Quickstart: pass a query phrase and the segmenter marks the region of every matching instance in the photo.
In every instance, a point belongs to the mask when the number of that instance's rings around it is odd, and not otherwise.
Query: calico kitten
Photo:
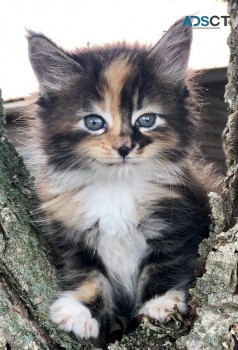
[[[42,208],[48,219],[48,236],[58,264],[60,275],[61,291],[49,310],[51,318],[62,330],[71,331],[81,338],[100,338],[107,343],[111,324],[125,319],[129,322],[139,315],[145,315],[163,322],[167,320],[175,305],[182,314],[187,313],[186,291],[188,284],[192,281],[199,243],[208,234],[210,221],[207,193],[214,178],[206,166],[194,162],[194,139],[197,126],[197,114],[194,107],[194,97],[186,71],[192,37],[191,27],[183,27],[181,19],[171,27],[154,47],[139,44],[131,45],[124,43],[83,48],[70,53],[60,48],[42,34],[29,32],[29,54],[31,63],[40,85],[39,99],[35,105],[32,126],[36,160],[40,166],[36,185]]]

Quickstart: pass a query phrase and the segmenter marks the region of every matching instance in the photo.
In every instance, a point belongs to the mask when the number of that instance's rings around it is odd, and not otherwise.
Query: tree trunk
[[[171,320],[164,325],[154,324],[145,319],[132,335],[123,337],[122,341],[110,345],[107,349],[118,350],[149,349],[154,350],[211,350],[238,349],[238,225],[237,221],[238,213],[238,99],[237,86],[238,64],[238,30],[236,26],[238,11],[238,0],[229,0],[229,12],[231,16],[232,30],[228,40],[231,52],[231,61],[229,67],[229,80],[226,90],[225,97],[230,107],[230,114],[226,130],[225,143],[228,171],[221,198],[214,193],[210,194],[213,217],[213,225],[209,239],[204,240],[200,246],[201,259],[198,270],[205,272],[197,280],[190,292],[191,315],[187,319],[183,319],[176,311]],[[41,237],[40,226],[37,216],[32,210],[38,206],[32,187],[32,180],[21,159],[6,137],[3,125],[4,121],[4,113],[0,102],[0,249],[1,253],[0,268],[0,349],[30,349],[34,350],[72,349],[92,349],[92,346],[77,339],[71,335],[58,330],[48,319],[48,308],[57,290],[56,276],[54,268],[50,262],[46,244]]]
[[[58,331],[48,320],[48,307],[56,292],[57,287],[55,270],[49,261],[46,246],[42,240],[37,216],[31,211],[37,207],[37,203],[32,186],[32,180],[21,159],[7,139],[3,128],[4,120],[4,114],[0,100],[0,228],[0,287],[0,349],[15,350],[30,349],[34,350],[57,349],[90,349],[91,347],[66,333]]]

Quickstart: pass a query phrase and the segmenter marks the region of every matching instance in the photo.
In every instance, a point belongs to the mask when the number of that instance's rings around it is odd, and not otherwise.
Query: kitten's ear
[[[158,64],[159,74],[163,75],[175,82],[180,82],[185,79],[187,70],[190,51],[192,40],[192,29],[189,25],[183,26],[184,18],[174,23],[162,37],[159,41],[151,50],[148,57],[153,57],[157,60]]]
[[[42,34],[38,34],[28,30],[28,39],[29,57],[32,67],[37,78],[39,82],[40,86],[41,93],[45,94],[48,92],[56,91],[60,89],[70,77],[76,72],[82,71],[80,65],[71,58],[60,48],[52,42],[52,41]]]

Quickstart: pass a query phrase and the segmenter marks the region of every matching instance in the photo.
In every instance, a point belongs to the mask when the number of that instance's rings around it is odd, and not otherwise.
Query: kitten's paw
[[[139,314],[155,319],[162,323],[169,319],[174,310],[174,306],[177,305],[178,310],[181,314],[185,314],[187,312],[186,295],[184,291],[174,290],[170,290],[163,295],[152,299],[145,303],[143,307],[139,310]]]
[[[93,338],[97,338],[99,334],[99,327],[98,323],[96,319],[92,318],[90,310],[79,301],[74,298],[71,292],[65,292],[50,306],[50,316],[51,320],[57,324],[60,329],[70,332],[72,331],[73,333],[83,339]]]

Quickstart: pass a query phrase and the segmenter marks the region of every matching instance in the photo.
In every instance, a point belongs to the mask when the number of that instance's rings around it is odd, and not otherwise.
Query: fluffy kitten
[[[61,329],[73,332],[81,338],[100,338],[107,343],[111,324],[126,319],[128,323],[139,315],[146,315],[162,322],[166,321],[176,304],[179,311],[183,314],[187,312],[186,295],[187,284],[193,280],[193,273],[199,242],[208,235],[210,220],[207,192],[214,179],[207,168],[194,162],[194,137],[197,126],[197,117],[193,104],[194,100],[186,72],[192,38],[191,27],[183,27],[181,19],[171,27],[154,47],[121,43],[99,47],[86,47],[70,53],[60,48],[44,35],[30,32],[28,37],[30,61],[40,84],[40,95],[36,104],[32,124],[34,144],[38,147],[34,154],[41,169],[37,177],[37,188],[43,210],[49,219],[48,236],[58,263],[60,275],[61,291],[50,309],[51,318]]]

